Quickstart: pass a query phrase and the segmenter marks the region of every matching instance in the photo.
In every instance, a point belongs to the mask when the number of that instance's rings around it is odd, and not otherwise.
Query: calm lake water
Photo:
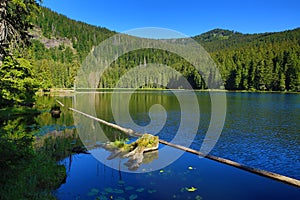
[[[284,199],[297,199],[300,195],[300,189],[262,177],[187,153],[183,153],[160,144],[158,152],[154,152],[146,158],[137,171],[146,173],[131,173],[126,164],[128,159],[117,158],[110,161],[106,159],[111,153],[101,148],[95,148],[95,144],[127,137],[111,129],[100,125],[96,122],[65,110],[60,120],[47,119],[48,115],[38,119],[40,135],[56,130],[67,130],[76,127],[81,139],[87,146],[92,154],[88,155],[78,154],[61,161],[68,167],[68,174],[67,181],[54,193],[60,199]],[[226,119],[222,133],[217,143],[210,154],[232,160],[253,167],[300,179],[300,94],[254,93],[226,93],[227,99],[227,108]],[[121,101],[126,98],[126,92],[122,93],[116,110],[128,107],[132,122],[122,118],[123,112],[112,114],[111,103],[112,93],[78,94],[74,97],[55,97],[68,106],[78,108],[85,112],[114,123],[118,114],[121,126],[132,128],[130,123],[135,122],[137,131],[156,134],[162,139],[170,141],[175,137],[180,125],[182,116],[189,117],[182,128],[187,138],[181,137],[181,141],[188,140],[191,148],[199,150],[201,146],[210,122],[211,113],[209,92],[196,92],[200,111],[200,121],[198,129],[194,134],[191,130],[195,118],[193,111],[180,110],[178,99],[171,91],[149,91],[145,92],[137,92],[132,95],[128,106]],[[160,164],[176,154],[180,157],[160,168]],[[149,109],[156,104],[162,105],[164,109],[153,109],[149,117]],[[103,129],[104,135],[99,133],[99,128]],[[42,101],[47,102],[47,96]],[[162,116],[167,117],[164,121]],[[159,122],[164,122],[162,126]]]

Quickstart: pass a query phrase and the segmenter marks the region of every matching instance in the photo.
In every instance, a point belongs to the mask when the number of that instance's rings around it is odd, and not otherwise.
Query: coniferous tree
[[[33,102],[35,93],[37,89],[37,84],[34,78],[34,74],[32,71],[31,63],[27,60],[25,56],[28,52],[26,48],[29,44],[29,40],[30,36],[27,30],[32,27],[31,18],[34,13],[38,9],[38,5],[35,0],[2,0],[0,3],[0,107],[5,106],[9,106],[15,104],[19,104]]]

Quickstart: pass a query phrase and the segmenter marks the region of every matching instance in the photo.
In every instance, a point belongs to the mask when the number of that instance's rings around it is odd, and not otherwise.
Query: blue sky
[[[300,0],[239,0],[187,0],[183,1],[175,0],[84,0],[44,0],[43,5],[70,18],[74,19],[120,32],[126,31],[132,29],[146,27],[158,27],[172,29],[189,36],[193,36],[216,28],[220,28],[232,30],[244,33],[252,33],[275,32],[300,27]]]

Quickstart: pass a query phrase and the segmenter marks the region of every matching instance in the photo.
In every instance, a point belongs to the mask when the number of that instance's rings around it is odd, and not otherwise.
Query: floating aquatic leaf
[[[92,187],[91,192],[98,193],[99,193],[99,189],[95,188],[93,188]]]
[[[131,186],[127,186],[126,188],[125,186],[125,190],[133,190],[135,188]]]
[[[189,170],[193,170],[193,167],[189,166],[188,168]]]
[[[134,194],[130,195],[129,199],[132,200],[134,200],[138,198],[138,195],[137,194]]]
[[[99,192],[99,190],[95,188],[93,188],[92,190],[91,188],[91,192],[90,190],[87,195],[90,196],[94,196],[98,194]]]
[[[125,192],[121,189],[115,189],[114,188],[113,193],[120,194],[124,193]]]
[[[125,200],[125,198],[121,197],[117,197],[116,200]]]
[[[97,194],[91,193],[93,192],[89,192],[88,191],[87,196],[95,196]]]
[[[181,188],[180,191],[180,192],[184,192],[185,190],[185,188]]]
[[[165,171],[163,170],[158,171],[161,173],[162,173]]]
[[[135,190],[138,192],[142,192],[146,189],[142,188],[140,188]]]
[[[107,193],[112,193],[113,191],[113,189],[109,187],[104,189]]]
[[[118,181],[119,184],[125,184],[125,181],[119,180],[121,181]]]
[[[189,192],[193,192],[197,190],[197,188],[193,187],[189,188],[184,188]]]
[[[153,193],[157,192],[157,191],[153,189],[154,190],[148,190],[148,193],[152,194]]]
[[[107,200],[109,199],[105,196],[102,195],[98,197],[97,196],[96,200]]]
[[[198,195],[195,197],[195,200],[202,200],[202,197]]]

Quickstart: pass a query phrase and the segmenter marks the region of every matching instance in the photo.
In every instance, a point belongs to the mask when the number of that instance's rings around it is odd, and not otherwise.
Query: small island
[[[154,136],[150,134],[145,133],[139,138],[135,141],[129,144],[128,144],[123,141],[119,141],[109,142],[100,146],[103,147],[103,148],[113,153],[106,159],[110,160],[116,158],[116,157],[129,158],[129,161],[127,162],[129,171],[130,170],[137,170],[140,165],[143,161],[144,157],[144,153],[157,150],[159,145],[159,138],[158,136]]]

